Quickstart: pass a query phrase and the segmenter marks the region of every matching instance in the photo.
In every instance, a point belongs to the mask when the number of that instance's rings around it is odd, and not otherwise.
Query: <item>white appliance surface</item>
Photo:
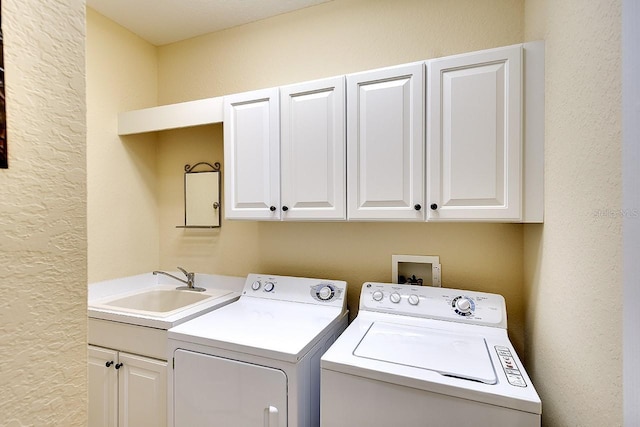
[[[323,332],[339,319],[342,311],[340,307],[327,307],[308,304],[271,300],[266,301],[258,298],[241,296],[239,300],[226,306],[185,323],[169,330],[169,339],[185,341],[286,361],[295,362],[318,341]]]
[[[240,427],[261,425],[273,427],[319,427],[320,409],[320,357],[347,326],[346,295],[346,283],[342,281],[249,274],[238,301],[168,330],[169,350],[173,361],[169,378],[169,427],[194,427],[214,425],[225,425]]]
[[[476,335],[450,333],[437,329],[394,324],[385,322],[374,322],[354,351],[355,356],[417,368],[435,371],[443,375],[479,381],[488,384],[495,384],[497,380],[485,339]]]
[[[358,316],[322,357],[322,397],[321,401],[322,425],[328,427],[355,425],[381,426],[392,421],[398,425],[423,425],[426,416],[436,425],[539,425],[541,402],[507,335],[506,309],[504,299],[498,295],[451,289],[377,283],[365,283],[362,288]],[[347,415],[338,416],[343,410]]]
[[[242,427],[261,426],[267,421],[269,427],[287,426],[287,376],[283,370],[219,357],[181,349],[174,352],[175,365],[184,367],[174,379],[174,386],[178,394],[174,406],[176,426],[193,427],[217,425]]]

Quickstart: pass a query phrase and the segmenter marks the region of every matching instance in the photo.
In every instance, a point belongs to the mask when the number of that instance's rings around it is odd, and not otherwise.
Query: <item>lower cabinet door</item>
[[[236,427],[287,427],[287,381],[285,373],[281,370],[184,350],[177,350],[174,355],[174,407],[175,427],[231,426]]]
[[[167,362],[121,352],[119,356],[120,365],[119,370],[119,427],[138,427],[143,426],[166,427],[167,423],[167,384],[166,380],[167,374]]]
[[[118,419],[118,374],[114,367],[119,362],[118,357],[118,352],[114,350],[89,345],[88,350],[88,427],[117,427]]]

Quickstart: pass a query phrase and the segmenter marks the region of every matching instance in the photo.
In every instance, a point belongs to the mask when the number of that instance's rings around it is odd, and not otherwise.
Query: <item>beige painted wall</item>
[[[88,283],[151,271],[157,268],[159,252],[159,217],[157,207],[157,135],[152,133],[119,138],[117,134],[117,114],[121,112],[157,105],[157,53],[155,47],[89,8],[87,12],[87,135],[88,237]]]
[[[437,255],[441,257],[444,286],[502,293],[507,299],[511,335],[518,350],[523,352],[523,249],[522,224],[285,223],[224,221],[221,230],[211,231],[175,229],[183,220],[182,174],[185,163],[223,161],[222,125],[159,133],[159,190],[161,250],[160,267],[173,270],[178,265],[201,272],[243,275],[252,272],[326,277],[347,280],[350,284],[348,300],[353,315],[357,309],[359,290],[364,281],[391,281],[391,254],[414,254]],[[518,43],[523,40],[523,1],[336,0],[326,4],[159,48],[159,102],[163,104],[209,97],[392,65],[440,56]]]
[[[621,219],[621,118],[620,1],[528,0],[525,12],[525,37],[529,39],[546,38],[545,225],[525,225],[524,230],[525,255],[527,364],[543,402],[544,426],[622,426],[622,284]]]
[[[0,423],[4,426],[86,426],[86,343],[87,249],[85,140],[86,136],[85,51],[85,0],[2,0],[2,13],[8,132],[9,169],[0,169],[0,361]]]
[[[447,55],[522,42],[524,0],[335,0],[318,6],[166,46],[159,48],[159,103],[164,104],[210,97],[303,81]]]

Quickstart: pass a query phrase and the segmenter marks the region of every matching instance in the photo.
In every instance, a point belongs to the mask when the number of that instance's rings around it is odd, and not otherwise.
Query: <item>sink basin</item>
[[[120,308],[165,313],[211,298],[211,295],[193,292],[194,291],[183,291],[182,290],[153,290],[110,301],[107,305]]]
[[[96,309],[103,309],[111,311],[130,313],[154,317],[167,317],[178,312],[185,310],[231,293],[229,290],[213,289],[209,289],[203,292],[198,292],[186,290],[178,290],[174,287],[166,286],[155,286],[138,292],[114,296],[91,303],[90,307]]]

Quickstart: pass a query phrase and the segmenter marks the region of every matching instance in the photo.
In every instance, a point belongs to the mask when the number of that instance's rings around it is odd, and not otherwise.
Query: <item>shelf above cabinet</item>
[[[126,135],[166,130],[217,123],[223,122],[223,97],[216,97],[192,101],[161,106],[120,113],[118,116],[118,135]]]

